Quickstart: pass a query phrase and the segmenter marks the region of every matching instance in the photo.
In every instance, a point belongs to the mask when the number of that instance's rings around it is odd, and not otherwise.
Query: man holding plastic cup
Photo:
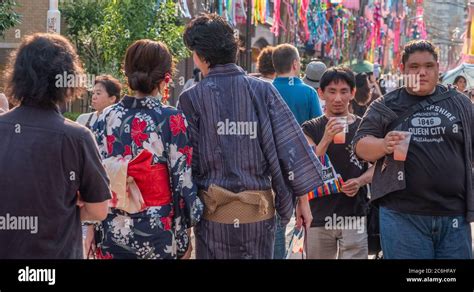
[[[428,41],[418,40],[407,44],[403,50],[401,68],[404,77],[405,85],[389,93],[371,104],[353,140],[354,147],[357,155],[367,161],[376,162],[372,184],[372,202],[380,207],[380,227],[381,241],[384,258],[391,259],[440,259],[444,258],[467,259],[472,258],[472,242],[469,222],[474,222],[474,200],[471,171],[473,106],[468,98],[462,94],[438,84],[438,49]]]
[[[313,220],[307,234],[307,258],[312,259],[368,259],[368,241],[366,225],[367,190],[366,185],[371,181],[373,169],[368,169],[368,164],[358,160],[354,153],[351,142],[361,121],[360,117],[349,113],[349,103],[354,98],[355,88],[355,75],[350,69],[342,67],[331,67],[322,75],[318,92],[319,96],[325,101],[326,109],[323,116],[315,118],[303,123],[302,128],[310,145],[315,149],[315,153],[322,162],[324,185],[310,193],[310,204]],[[334,224],[339,220],[346,222],[359,222],[359,224]]]

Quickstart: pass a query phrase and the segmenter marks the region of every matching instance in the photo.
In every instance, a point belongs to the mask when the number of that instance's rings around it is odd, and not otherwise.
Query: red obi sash
[[[161,206],[170,204],[172,200],[170,182],[170,178],[167,164],[163,163],[160,163],[152,165],[152,161],[153,155],[148,150],[144,150],[132,160],[128,163],[127,175],[133,178],[141,193],[144,203],[144,207]]]

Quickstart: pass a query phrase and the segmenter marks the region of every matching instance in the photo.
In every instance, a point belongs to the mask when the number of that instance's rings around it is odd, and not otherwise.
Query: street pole
[[[60,12],[58,9],[58,0],[50,0],[49,3],[49,9],[47,13],[47,24],[46,31],[49,33],[53,33],[60,34],[60,16],[61,18]]]
[[[252,0],[247,0],[247,7],[246,28],[246,67],[247,73],[251,73],[252,65],[251,67],[252,59],[251,38],[251,19],[252,13],[251,15],[252,9],[251,11],[252,7],[251,6]]]

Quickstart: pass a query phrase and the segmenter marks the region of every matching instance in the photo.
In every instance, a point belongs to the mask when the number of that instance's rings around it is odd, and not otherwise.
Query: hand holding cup
[[[384,141],[384,150],[387,155],[394,154],[394,159],[400,161],[405,161],[411,136],[411,132],[401,131],[391,131],[385,136]]]
[[[333,140],[334,144],[344,144],[345,142],[346,134],[348,131],[348,118],[346,117],[335,117],[333,119],[337,126],[334,127],[336,132],[333,137]]]

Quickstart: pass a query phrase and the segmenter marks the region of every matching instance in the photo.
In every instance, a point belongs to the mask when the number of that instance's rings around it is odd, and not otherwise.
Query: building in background
[[[0,70],[3,71],[7,60],[11,52],[19,46],[22,36],[38,32],[46,32],[47,13],[49,6],[49,0],[17,0],[18,7],[14,10],[21,15],[21,23],[15,27],[6,31],[4,40],[0,38]],[[3,84],[0,85],[3,89]]]

